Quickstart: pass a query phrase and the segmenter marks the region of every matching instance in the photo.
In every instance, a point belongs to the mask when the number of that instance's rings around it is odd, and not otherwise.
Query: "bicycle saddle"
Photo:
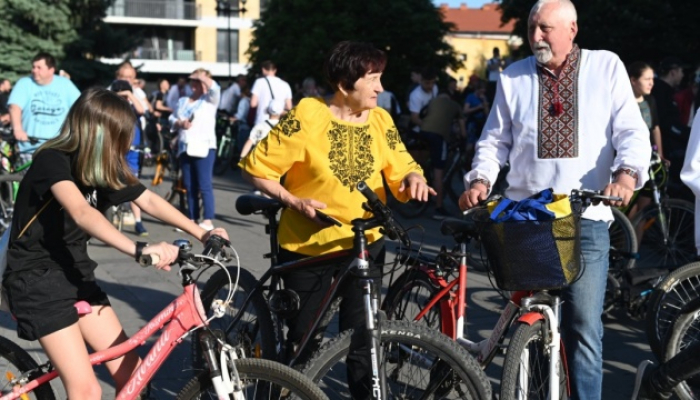
[[[452,235],[456,241],[461,242],[461,238],[467,239],[479,236],[478,235],[480,230],[480,224],[476,221],[472,219],[466,219],[446,218],[442,221],[440,230],[443,235]]]
[[[252,194],[247,194],[239,197],[236,201],[236,210],[242,215],[249,215],[258,212],[270,212],[275,213],[285,206],[279,201],[279,200]]]

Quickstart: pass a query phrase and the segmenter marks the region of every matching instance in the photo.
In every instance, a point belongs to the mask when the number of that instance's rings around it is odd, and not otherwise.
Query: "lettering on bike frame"
[[[207,317],[201,301],[199,291],[194,283],[184,287],[183,293],[179,296],[135,334],[121,344],[113,347],[90,355],[90,361],[93,366],[122,356],[140,346],[151,336],[159,330],[164,329],[159,339],[151,349],[141,365],[117,396],[117,400],[132,400],[136,398],[176,346],[190,330],[202,326]],[[52,380],[58,376],[58,372],[54,370],[29,382],[24,386],[14,389],[12,393],[0,398],[0,400],[10,400],[19,398],[23,394],[29,392],[40,385]]]

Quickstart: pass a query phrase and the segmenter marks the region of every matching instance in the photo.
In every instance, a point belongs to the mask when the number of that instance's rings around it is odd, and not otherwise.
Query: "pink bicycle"
[[[147,339],[162,329],[160,336],[128,383],[117,395],[116,399],[136,399],[175,347],[196,332],[208,369],[189,381],[178,395],[177,399],[244,399],[295,398],[311,400],[328,399],[312,381],[293,369],[269,360],[242,358],[243,352],[219,340],[208,328],[209,320],[223,316],[228,303],[232,298],[237,286],[237,277],[231,278],[230,290],[227,298],[214,301],[212,305],[213,316],[208,318],[202,304],[198,289],[192,275],[196,271],[214,266],[227,270],[221,261],[230,260],[232,252],[229,241],[214,235],[206,245],[202,254],[191,254],[191,243],[186,240],[178,240],[173,243],[180,248],[178,259],[182,279],[183,293],[161,311],[139,331],[121,344],[105,350],[91,354],[90,359],[93,366],[120,357],[145,343]],[[56,398],[48,383],[59,375],[49,362],[38,366],[22,348],[0,336],[0,400],[36,398],[42,400]],[[149,266],[157,263],[157,258],[145,255],[140,258],[141,266]]]

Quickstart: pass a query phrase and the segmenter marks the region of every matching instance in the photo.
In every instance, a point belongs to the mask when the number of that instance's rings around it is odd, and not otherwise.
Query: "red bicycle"
[[[120,357],[142,345],[153,335],[162,329],[160,336],[129,381],[117,395],[116,399],[136,399],[175,347],[183,342],[185,338],[197,332],[208,368],[186,384],[177,397],[178,399],[227,398],[240,399],[287,398],[291,395],[308,400],[328,400],[313,382],[295,370],[273,361],[259,359],[241,358],[242,352],[218,339],[208,328],[209,320],[223,316],[236,288],[238,278],[232,279],[228,298],[215,301],[212,306],[214,317],[207,318],[195,281],[192,276],[195,271],[214,266],[227,270],[221,261],[230,259],[230,243],[221,237],[213,236],[206,245],[202,254],[191,254],[191,243],[186,240],[178,240],[173,243],[180,248],[178,262],[182,279],[183,293],[161,311],[139,331],[124,342],[111,348],[91,354],[90,361],[94,365]],[[4,372],[0,386],[0,400],[26,399],[29,392],[37,399],[54,399],[54,394],[46,384],[57,377],[58,373],[49,362],[33,368],[23,368],[31,357],[14,345],[14,353],[0,352],[0,364]],[[150,255],[143,255],[140,260],[141,265],[146,266],[156,264],[158,260]],[[8,368],[13,366],[19,371],[8,373]],[[0,343],[10,342],[5,337]],[[79,313],[89,313],[90,309],[83,311]],[[0,350],[8,349],[3,345]]]
[[[484,207],[466,211],[464,220],[448,218],[442,222],[441,233],[452,236],[458,245],[451,252],[443,248],[433,260],[406,254],[397,260],[409,267],[390,285],[382,307],[390,319],[406,319],[422,323],[454,339],[474,356],[483,368],[491,362],[498,351],[504,349],[503,342],[511,326],[514,332],[507,347],[501,382],[500,399],[566,399],[569,393],[567,368],[564,350],[560,340],[559,318],[561,301],[555,286],[544,284],[542,288],[529,285],[527,290],[511,286],[500,289],[510,290],[510,297],[489,337],[479,341],[472,341],[466,335],[467,248],[470,240],[481,236],[484,223]],[[564,224],[577,224],[582,212],[594,200],[617,200],[592,191],[574,190],[570,196],[573,212],[570,219],[560,218]],[[572,246],[573,258],[580,254],[580,246]]]

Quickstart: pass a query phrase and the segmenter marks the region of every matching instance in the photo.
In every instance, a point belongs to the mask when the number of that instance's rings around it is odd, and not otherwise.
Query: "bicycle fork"
[[[544,320],[546,332],[541,333],[549,352],[549,391],[551,399],[558,399],[560,391],[560,365],[562,361],[560,354],[561,348],[561,337],[559,327],[559,318],[561,303],[559,296],[552,296],[552,306],[540,303],[529,304],[535,298],[531,297],[523,298],[523,306],[527,311],[517,319],[519,321],[531,325],[539,320]],[[527,368],[530,364],[530,356],[526,350],[521,356],[520,382],[527,385],[529,372]],[[528,393],[530,388],[523,388],[523,393]]]
[[[219,351],[215,337],[209,332],[205,331],[200,333],[200,343],[210,371],[210,379],[219,399],[230,399],[232,395],[234,400],[246,400],[242,390],[242,385],[234,362],[238,357],[234,348],[228,344],[224,344],[223,348]],[[217,349],[219,353],[219,358],[216,357]]]

